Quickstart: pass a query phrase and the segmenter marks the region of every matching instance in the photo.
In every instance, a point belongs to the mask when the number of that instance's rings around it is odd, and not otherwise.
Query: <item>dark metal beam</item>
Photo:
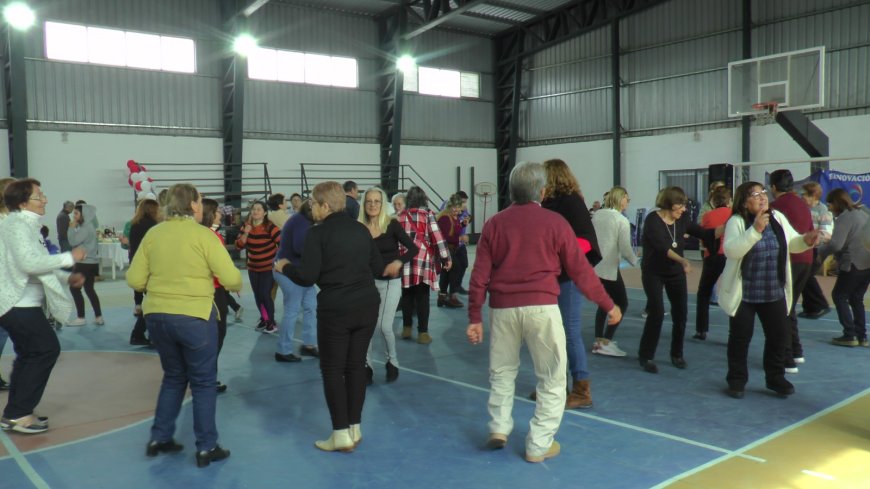
[[[776,121],[798,144],[810,157],[822,157],[829,156],[829,140],[828,136],[801,112],[796,110],[794,111],[783,111],[776,114]],[[825,162],[815,162],[810,166],[813,172],[820,169],[827,169],[829,163]]]
[[[407,33],[402,36],[404,40],[409,40],[427,31],[432,29],[453,18],[461,15],[473,7],[479,5],[485,4],[487,0],[454,0],[458,6],[455,8],[451,7],[449,0],[415,0],[408,5],[412,7],[417,6],[423,8],[425,23],[412,31]]]
[[[401,137],[403,105],[403,73],[396,66],[396,61],[403,53],[403,42],[402,35],[407,28],[407,9],[400,8],[378,19],[378,37],[381,56],[379,63],[378,86],[380,126],[378,136],[380,148],[381,186],[390,196],[399,191],[399,173],[401,162]]]
[[[244,92],[246,73],[246,59],[234,52],[232,44],[237,35],[245,30],[246,18],[241,14],[243,9],[242,0],[222,0],[221,5],[223,32],[228,41],[223,48],[222,68],[223,68],[221,105],[222,123],[225,203],[238,207],[241,206],[243,147]]]
[[[670,0],[575,0],[559,8],[527,22],[517,29],[525,32],[527,41],[521,50],[511,57],[497,60],[501,64],[512,64],[517,57],[523,57],[535,53],[597,29],[617,20],[664,3]],[[512,29],[500,36],[514,34]]]
[[[748,59],[752,57],[751,41],[752,29],[752,17],[751,13],[752,5],[752,0],[742,0],[742,51],[743,59]],[[742,162],[751,161],[751,118],[748,116],[743,116],[741,120],[742,138],[741,136],[742,150]],[[744,172],[741,176],[743,181],[749,180],[749,167],[743,167]]]
[[[522,75],[522,57],[516,55],[522,48],[524,41],[525,34],[523,30],[518,30],[509,35],[500,37],[495,42],[495,51],[496,61],[508,57],[515,60],[510,64],[502,64],[496,63],[496,70],[494,78],[495,108],[495,141],[497,153],[497,178],[498,210],[503,209],[510,205],[509,182],[509,176],[516,163],[516,155],[519,139],[519,125]]]
[[[3,71],[5,90],[6,114],[8,122],[8,141],[10,176],[17,178],[28,178],[27,128],[26,124],[27,110],[27,97],[24,52],[26,39],[26,33],[13,29],[6,24]]]
[[[613,185],[617,186],[621,185],[621,133],[622,129],[621,122],[621,91],[620,62],[620,37],[619,20],[614,20],[611,26],[611,52],[612,84],[612,122],[613,143],[612,153]]]

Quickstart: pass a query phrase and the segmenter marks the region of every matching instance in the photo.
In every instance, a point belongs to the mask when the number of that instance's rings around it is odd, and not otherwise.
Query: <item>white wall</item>
[[[11,173],[9,163],[8,140],[8,131],[5,129],[0,129],[0,178],[9,177]]]

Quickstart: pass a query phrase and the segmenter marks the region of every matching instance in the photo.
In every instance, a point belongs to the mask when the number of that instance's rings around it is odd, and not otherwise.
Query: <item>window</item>
[[[300,83],[330,86],[355,88],[358,86],[357,59],[351,58],[271,49],[267,48],[258,48],[248,58],[248,76],[253,79]]]
[[[190,39],[131,32],[120,30],[51,22],[45,22],[46,58],[55,60],[81,62],[105,65],[189,73],[194,73],[196,62],[194,41]]]
[[[415,92],[426,95],[431,95],[455,98],[480,98],[480,76],[476,73],[424,67],[418,67],[404,73],[404,91]]]

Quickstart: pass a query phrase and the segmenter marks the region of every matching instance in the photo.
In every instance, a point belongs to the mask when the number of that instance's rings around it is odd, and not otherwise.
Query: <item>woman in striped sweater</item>
[[[274,280],[271,269],[280,244],[280,234],[281,230],[268,219],[265,203],[258,201],[252,204],[247,219],[235,244],[238,249],[246,251],[248,273],[257,308],[261,315],[261,319],[256,328],[257,331],[273,334],[277,334],[277,327],[274,317],[274,302],[271,296],[271,291]]]

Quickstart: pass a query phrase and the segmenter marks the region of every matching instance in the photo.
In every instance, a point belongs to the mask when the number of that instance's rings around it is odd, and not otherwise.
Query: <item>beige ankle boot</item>
[[[361,424],[351,424],[349,428],[349,432],[355,448],[360,444],[362,438],[361,433]]]
[[[574,381],[571,392],[568,394],[566,402],[566,409],[571,409],[578,408],[582,409],[591,408],[593,404],[592,401],[590,387],[591,389],[590,382],[587,378],[586,380]]]
[[[331,436],[326,440],[319,440],[315,442],[315,446],[320,449],[326,451],[332,451],[351,452],[354,448],[354,444],[349,429],[343,429],[339,430],[334,430]]]

